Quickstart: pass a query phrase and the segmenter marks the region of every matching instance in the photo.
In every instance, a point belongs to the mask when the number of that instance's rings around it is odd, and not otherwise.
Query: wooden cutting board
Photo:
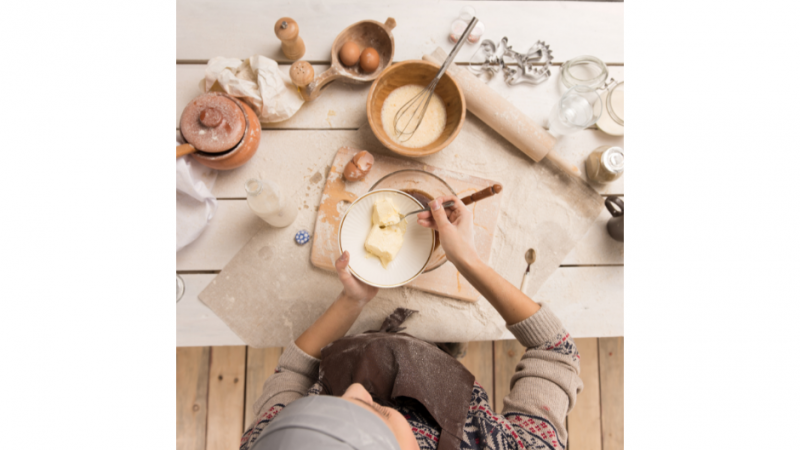
[[[342,215],[347,209],[352,201],[369,191],[376,182],[388,174],[405,169],[417,169],[431,173],[443,179],[450,185],[460,198],[481,190],[496,183],[495,181],[476,177],[424,164],[416,161],[403,160],[374,153],[375,163],[364,181],[356,182],[348,182],[341,176],[345,165],[361,150],[349,147],[341,147],[336,153],[323,191],[314,231],[311,261],[314,266],[327,270],[334,271],[335,260],[339,257],[338,240],[338,230]],[[442,266],[420,276],[406,286],[428,292],[475,303],[480,295],[458,272],[452,263],[448,262]],[[500,212],[501,194],[469,205],[473,212],[475,231],[475,242],[479,257],[488,264]]]

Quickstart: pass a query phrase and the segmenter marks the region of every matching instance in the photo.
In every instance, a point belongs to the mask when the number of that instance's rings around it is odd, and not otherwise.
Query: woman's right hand
[[[474,239],[473,217],[471,212],[460,199],[452,195],[448,195],[436,199],[430,202],[431,211],[417,214],[417,220],[420,225],[438,231],[442,246],[448,259],[459,268],[479,260],[475,246]],[[440,206],[446,201],[455,201],[455,206],[445,209]]]

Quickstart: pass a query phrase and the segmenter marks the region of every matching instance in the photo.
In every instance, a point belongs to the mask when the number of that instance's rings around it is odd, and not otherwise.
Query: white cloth
[[[259,55],[255,55],[243,61],[236,58],[214,57],[208,62],[202,86],[205,92],[214,91],[227,93],[248,103],[254,110],[262,123],[268,123],[284,121],[294,115],[300,108],[304,102],[289,76],[280,70],[276,61]]]
[[[202,232],[213,217],[217,207],[217,200],[210,191],[213,187],[217,175],[217,171],[204,166],[189,156],[184,156],[177,159],[176,165],[177,211],[177,252],[194,241]]]

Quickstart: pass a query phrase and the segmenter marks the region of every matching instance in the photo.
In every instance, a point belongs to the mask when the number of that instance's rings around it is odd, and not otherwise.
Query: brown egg
[[[374,157],[369,152],[365,151],[361,151],[355,155],[353,159],[353,163],[362,171],[366,174],[370,171],[372,166],[374,163]]]
[[[371,73],[375,71],[378,67],[380,62],[380,58],[378,52],[374,48],[368,47],[361,53],[360,60],[360,65],[363,71],[367,73]]]
[[[359,47],[354,41],[349,41],[344,44],[340,50],[339,55],[340,60],[343,65],[347,66],[351,66],[358,62],[360,53],[361,53]]]
[[[344,178],[348,181],[360,181],[364,179],[371,169],[371,168],[374,163],[374,157],[368,151],[361,151],[355,155],[353,159],[346,165],[343,174]]]
[[[366,174],[355,165],[353,161],[349,161],[345,167],[343,173],[344,178],[348,181],[359,181],[365,178]]]

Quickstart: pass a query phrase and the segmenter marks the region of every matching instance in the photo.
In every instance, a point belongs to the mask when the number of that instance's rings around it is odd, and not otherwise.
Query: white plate
[[[400,213],[404,214],[424,208],[419,202],[406,193],[395,190],[376,190],[365,194],[354,201],[344,215],[339,228],[339,246],[340,252],[347,250],[350,254],[349,267],[354,276],[373,286],[384,288],[401,286],[410,282],[422,273],[434,250],[434,230],[419,226],[414,215],[409,218],[403,244],[395,259],[384,268],[378,258],[367,254],[364,244],[372,227],[372,215],[374,202],[380,198],[390,198]]]

